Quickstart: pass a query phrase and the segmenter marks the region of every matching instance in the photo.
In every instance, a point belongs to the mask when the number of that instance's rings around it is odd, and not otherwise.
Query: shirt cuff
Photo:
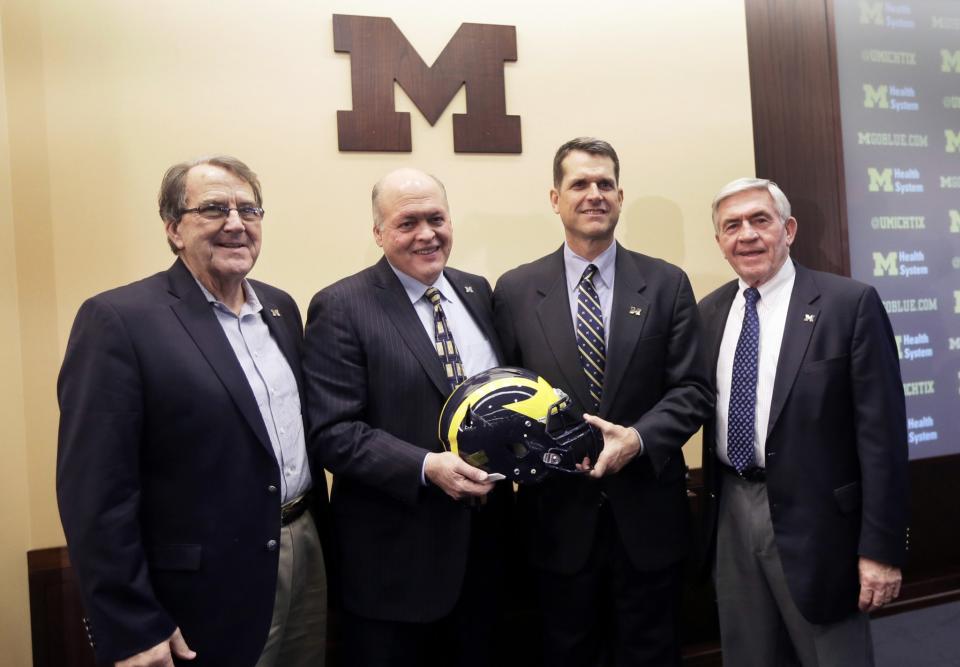
[[[637,456],[643,456],[645,449],[644,445],[643,440],[637,429],[631,426],[630,428],[636,433],[640,444],[640,448],[638,452]]]
[[[425,474],[425,468],[427,457],[429,453],[425,454],[421,465],[420,478],[420,482],[421,486],[427,486],[428,484]]]

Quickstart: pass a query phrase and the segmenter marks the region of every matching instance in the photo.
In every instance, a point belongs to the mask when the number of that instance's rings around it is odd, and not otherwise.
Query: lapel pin
[[[642,312],[642,308],[641,308],[637,306],[630,306],[628,311],[630,315],[635,316],[639,316]]]
[[[806,323],[811,323],[815,321],[815,314],[805,313],[803,317],[803,321]]]
[[[270,310],[270,314],[274,317],[280,317],[281,315],[279,309],[275,308],[271,308]]]
[[[469,285],[464,286],[465,293],[474,293],[473,287]]]

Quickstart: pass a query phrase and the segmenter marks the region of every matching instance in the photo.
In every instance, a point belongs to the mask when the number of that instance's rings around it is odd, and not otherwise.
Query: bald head
[[[444,268],[452,246],[452,229],[445,189],[438,179],[420,170],[405,168],[391,172],[382,178],[373,189],[372,200],[374,219],[373,235],[389,263],[396,269],[427,286],[435,282]]]
[[[401,168],[390,172],[384,176],[374,185],[371,196],[374,225],[377,230],[382,229],[383,222],[385,215],[385,208],[389,208],[396,198],[405,194],[430,193],[438,193],[449,213],[449,208],[445,187],[439,179],[432,175],[414,168]]]

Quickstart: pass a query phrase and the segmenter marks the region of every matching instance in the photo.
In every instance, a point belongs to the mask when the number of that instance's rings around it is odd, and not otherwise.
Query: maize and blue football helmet
[[[574,419],[568,412],[572,400],[561,390],[553,387],[544,379],[526,369],[511,367],[496,367],[470,377],[452,392],[439,415],[439,437],[446,450],[454,452],[470,464],[491,473],[502,473],[507,479],[520,483],[536,482],[555,472],[578,473],[575,465],[588,456],[594,462],[602,446],[602,435],[587,423]]]

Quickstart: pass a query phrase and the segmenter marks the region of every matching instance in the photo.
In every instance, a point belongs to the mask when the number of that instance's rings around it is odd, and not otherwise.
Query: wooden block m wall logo
[[[503,62],[517,60],[515,26],[463,23],[431,66],[427,65],[390,18],[333,15],[334,51],[341,53],[350,53],[353,109],[337,111],[339,150],[344,151],[412,151],[409,113],[395,111],[394,82],[398,83],[430,124],[434,125],[462,85],[466,86],[466,114],[453,114],[454,150],[461,153],[521,153],[520,117],[506,114]]]

